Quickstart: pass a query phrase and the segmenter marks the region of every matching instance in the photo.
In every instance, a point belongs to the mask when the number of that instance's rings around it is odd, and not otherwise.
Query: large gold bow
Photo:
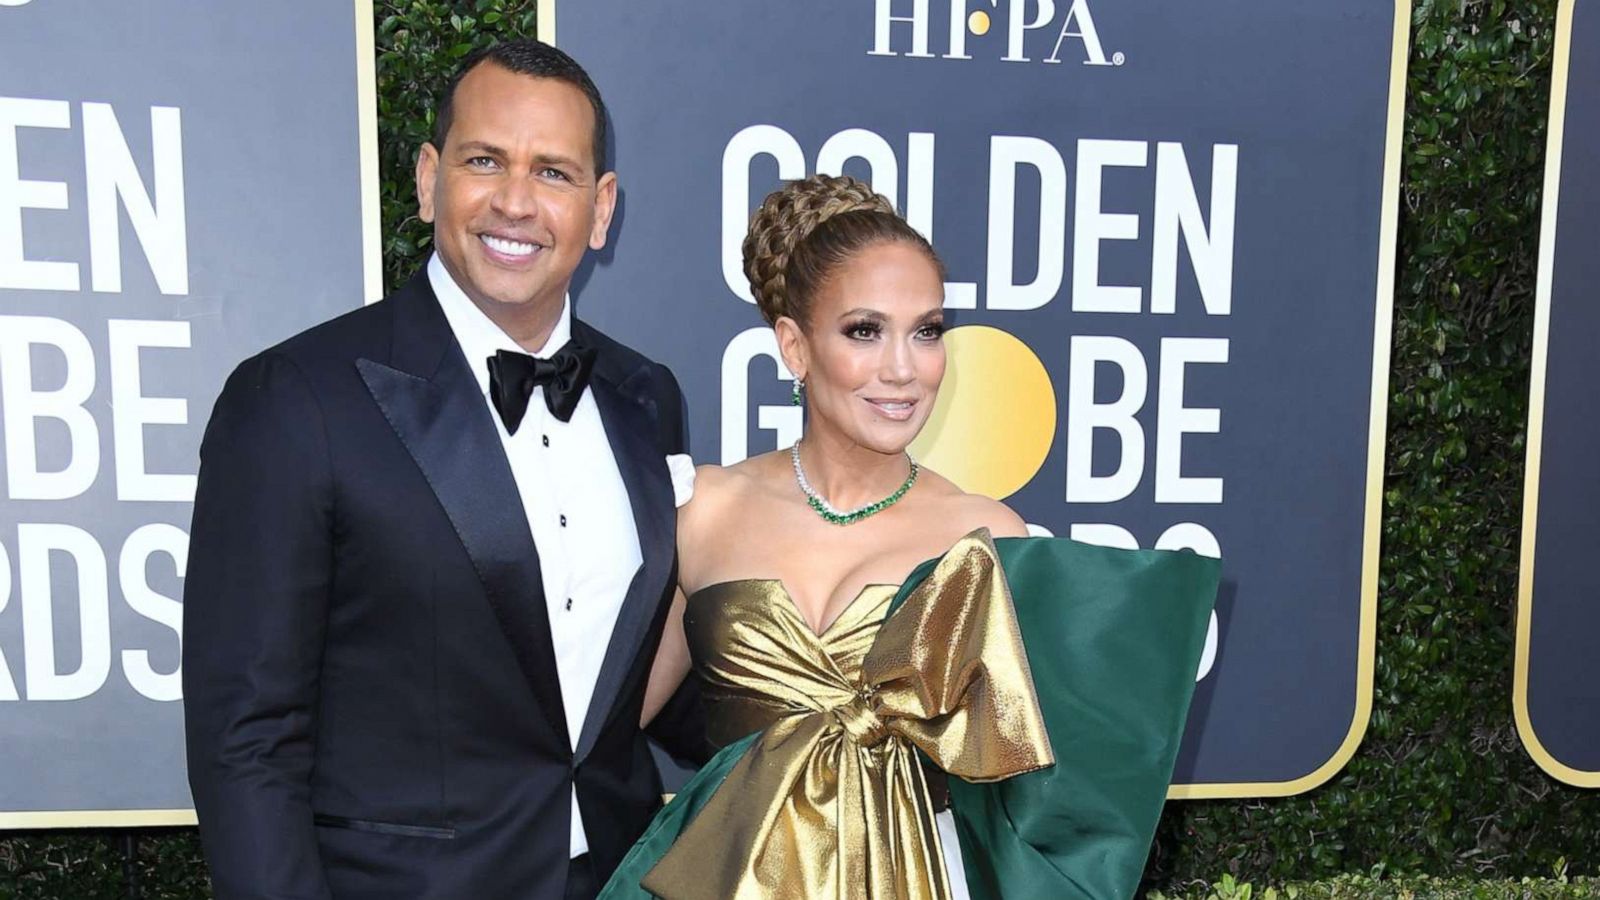
[[[998,780],[1051,765],[1053,758],[1005,579],[987,530],[979,530],[956,544],[890,618],[881,618],[896,590],[892,586],[855,613],[859,623],[842,621],[820,636],[811,632],[792,605],[766,603],[740,623],[743,658],[727,667],[746,681],[746,701],[767,707],[768,726],[641,885],[666,900],[774,900],[780,898],[946,900],[950,895],[932,810],[916,751],[923,750],[942,770],[971,781]],[[853,679],[826,643],[871,642]]]

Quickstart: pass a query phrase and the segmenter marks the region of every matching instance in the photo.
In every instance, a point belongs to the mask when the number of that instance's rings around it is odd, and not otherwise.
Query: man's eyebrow
[[[469,141],[459,145],[458,149],[464,151],[481,152],[503,157],[506,153],[504,149],[492,144],[481,141]]]
[[[577,160],[558,154],[542,153],[535,156],[535,161],[541,164],[558,165],[562,165],[572,167],[581,167]]]

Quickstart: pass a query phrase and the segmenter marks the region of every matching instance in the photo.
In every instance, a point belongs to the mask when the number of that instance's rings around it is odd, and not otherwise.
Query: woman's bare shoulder
[[[926,479],[929,489],[929,504],[938,506],[940,514],[962,535],[986,527],[993,537],[1026,537],[1029,533],[1022,518],[1004,503],[983,495],[964,491],[960,487],[936,472],[924,468],[918,479]]]
[[[728,465],[705,464],[696,467],[693,495],[679,513],[680,527],[692,527],[696,523],[710,523],[720,520],[730,511],[746,505],[759,493],[770,488],[772,466],[771,453]]]
[[[758,489],[770,479],[773,452],[726,465],[703,464],[696,467],[696,484],[695,501],[702,498],[702,485],[706,497],[714,502],[726,499],[727,495]]]
[[[744,543],[739,536],[760,532],[768,525],[777,492],[777,478],[782,472],[766,457],[757,457],[727,466],[708,465],[697,467],[695,488],[692,498],[678,511],[677,532],[680,583],[688,590],[705,584],[727,565],[730,554],[736,555]]]

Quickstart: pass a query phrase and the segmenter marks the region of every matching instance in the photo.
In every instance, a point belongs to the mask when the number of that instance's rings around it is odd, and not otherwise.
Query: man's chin
[[[475,280],[468,291],[474,298],[502,309],[524,309],[535,308],[545,304],[551,293],[543,289],[543,283],[532,285],[525,283],[508,284],[498,279],[486,278],[481,280]],[[561,298],[557,296],[552,302],[559,303]]]

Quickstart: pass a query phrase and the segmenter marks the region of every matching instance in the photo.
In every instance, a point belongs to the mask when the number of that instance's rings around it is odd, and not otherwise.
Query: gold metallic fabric
[[[970,781],[992,781],[1047,767],[1053,758],[1003,571],[986,529],[960,540],[892,615],[887,617],[897,586],[868,585],[821,635],[813,634],[779,581],[748,580],[712,585],[689,597],[684,623],[697,672],[704,682],[713,740],[720,744],[763,732],[641,885],[664,900],[773,900],[790,897],[835,900],[946,900],[951,894],[917,750],[942,769]]]

